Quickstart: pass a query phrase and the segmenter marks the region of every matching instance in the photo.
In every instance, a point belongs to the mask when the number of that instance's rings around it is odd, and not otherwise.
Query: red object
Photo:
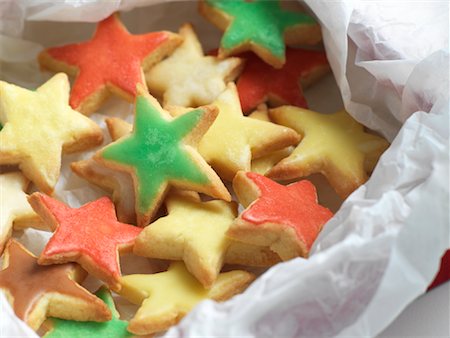
[[[136,237],[143,229],[131,225],[118,222],[116,217],[114,205],[108,197],[104,197],[75,209],[69,207],[63,203],[43,194],[37,193],[41,207],[38,211],[41,217],[45,215],[44,219],[53,218],[53,225],[56,229],[43,251],[39,260],[48,258],[63,259],[67,261],[77,261],[81,259],[86,263],[81,265],[88,271],[92,270],[83,265],[92,264],[117,280],[120,276],[117,250],[122,245],[132,245]]]
[[[157,32],[140,35],[133,35],[128,32],[116,15],[112,15],[98,24],[94,37],[90,41],[58,47],[48,48],[47,53],[56,60],[78,69],[78,74],[72,88],[70,99],[70,105],[75,109],[81,105],[87,98],[107,85],[112,85],[134,97],[136,93],[136,85],[144,82],[143,72],[141,66],[143,60],[169,39],[169,32]]]
[[[449,280],[450,280],[450,248],[443,256],[441,261],[441,265],[440,269],[435,278],[428,288],[428,290],[429,290]]]
[[[274,223],[281,224],[294,228],[299,239],[304,242],[308,250],[309,250],[323,226],[333,215],[331,211],[324,207],[318,204],[316,190],[314,186],[311,182],[304,180],[285,186],[279,184],[264,176],[254,173],[246,173],[247,177],[255,183],[260,192],[259,198],[246,210],[242,213],[242,219],[256,225],[266,223]]]
[[[316,51],[288,48],[286,52],[286,64],[280,69],[276,69],[267,64],[255,55],[251,53],[247,53],[238,56],[246,59],[245,67],[237,82],[237,88],[240,98],[242,109],[244,113],[248,113],[260,104],[266,102],[270,96],[283,103],[297,106],[307,108],[307,103],[304,97],[300,82],[312,75],[314,71],[320,68],[329,66],[325,53],[321,51]]]

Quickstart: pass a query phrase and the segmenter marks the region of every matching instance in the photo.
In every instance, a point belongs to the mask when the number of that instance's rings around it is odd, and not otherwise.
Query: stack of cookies
[[[3,269],[0,273],[0,285],[18,317],[47,337],[83,337],[90,335],[117,337],[148,335],[167,330],[204,299],[225,300],[243,291],[256,278],[247,267],[265,267],[298,257],[307,258],[313,244],[325,223],[332,217],[332,211],[318,203],[316,187],[304,177],[321,173],[343,200],[367,180],[388,142],[369,132],[345,111],[327,115],[309,110],[302,92],[330,70],[324,51],[303,48],[321,42],[320,26],[307,14],[283,9],[277,1],[256,0],[252,1],[202,0],[199,4],[200,13],[224,32],[219,48],[206,56],[192,25],[185,23],[177,33],[163,31],[137,35],[129,34],[116,13],[99,23],[90,41],[45,49],[39,56],[40,67],[58,73],[34,91],[0,81],[0,164],[9,166],[0,174],[1,218],[0,247],[3,253]],[[91,158],[71,163],[72,173],[105,190],[105,196],[76,209],[51,196],[59,179],[62,154],[83,151],[100,146]],[[115,118],[105,119],[111,142],[105,145],[103,131],[89,116],[100,109],[104,101],[112,93],[134,104],[134,124]],[[125,253],[170,261],[168,269],[159,273],[122,275],[118,253]],[[36,257],[11,236],[12,230],[32,227],[54,232],[40,255]],[[129,322],[120,320],[111,291],[140,307]],[[104,284],[94,295],[80,285],[88,274]],[[240,265],[242,270],[232,270],[224,265]],[[35,192],[27,196],[29,183]],[[74,78],[71,90],[68,75]]]

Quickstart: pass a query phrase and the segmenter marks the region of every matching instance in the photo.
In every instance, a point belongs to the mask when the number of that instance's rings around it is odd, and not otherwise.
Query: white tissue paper
[[[308,261],[300,258],[274,266],[257,279],[245,292],[224,303],[204,301],[177,325],[166,333],[167,337],[213,336],[284,337],[323,337],[376,336],[413,300],[424,292],[438,270],[441,255],[450,245],[449,220],[449,97],[448,2],[362,1],[340,1],[304,0],[321,24],[325,48],[346,109],[360,122],[384,135],[392,144],[382,157],[369,181],[350,196],[323,230]],[[117,10],[143,9],[124,14],[125,23],[132,32],[143,32],[156,29],[176,30],[186,20],[193,22],[208,50],[217,42],[220,34],[196,14],[196,3],[155,0],[89,1],[77,0],[45,1],[5,0],[0,3],[0,61],[1,79],[30,88],[39,87],[51,74],[39,72],[36,55],[44,46],[87,40],[94,26],[80,23],[53,23],[44,21],[75,22],[97,22]],[[103,193],[70,174],[68,162],[90,154],[65,156],[61,179],[57,187],[57,196],[75,207],[99,196]],[[5,337],[35,337],[35,333],[14,316],[4,297],[0,295],[0,336]],[[102,127],[105,114],[130,118],[132,105],[113,99],[93,117]],[[316,99],[310,106],[332,111],[339,108],[339,99],[333,99],[333,86],[318,85],[323,95],[312,94]],[[27,229],[17,238],[37,255],[50,234]],[[155,9],[141,8],[157,4]],[[56,26],[58,34],[52,34]]]

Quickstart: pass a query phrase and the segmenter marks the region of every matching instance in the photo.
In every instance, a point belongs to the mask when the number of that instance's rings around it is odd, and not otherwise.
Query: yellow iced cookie
[[[275,179],[291,179],[308,176],[314,173],[322,173],[341,197],[345,198],[352,192],[366,181],[369,173],[373,170],[379,158],[389,145],[387,141],[380,137],[372,134],[366,133],[363,126],[356,121],[346,112],[342,111],[332,114],[322,114],[297,107],[289,106],[285,106],[270,110],[270,116],[275,122],[295,129],[303,138],[298,146],[289,157],[285,158],[269,171],[268,176]]]
[[[209,298],[218,301],[223,301],[244,290],[255,277],[248,272],[236,270],[220,274],[211,289],[207,290],[192,276],[181,262],[172,263],[167,272],[145,275],[139,274],[124,276],[121,280],[122,286],[120,294],[137,305],[141,305],[134,317],[129,322],[128,330],[133,333],[141,335],[154,333],[165,330],[178,322],[195,306],[201,301]]]
[[[135,241],[134,254],[154,258],[174,260],[184,260],[186,267],[201,283],[205,288],[210,288],[216,279],[223,265],[224,257],[230,241],[224,234],[237,216],[237,205],[219,200],[204,202],[173,193],[166,199],[168,215],[157,220],[144,229]]]
[[[219,174],[223,178],[231,181],[236,173],[241,170],[250,171],[251,163],[252,158],[257,158],[272,152],[298,143],[299,137],[297,133],[291,129],[268,122],[255,120],[244,116],[241,109],[238,95],[234,83],[229,83],[226,90],[212,103],[219,108],[219,115],[200,142],[198,148],[200,153],[212,166]]]
[[[149,70],[146,74],[146,79],[150,92],[163,98],[164,105],[175,105],[187,107],[194,107],[211,103],[226,87],[226,83],[235,79],[239,73],[241,68],[241,60],[234,57],[220,60],[216,57],[204,55],[201,45],[191,25],[187,23],[181,27],[179,34],[184,38],[183,42],[175,51],[172,55]]]
[[[8,239],[10,238],[13,227],[17,229],[25,227],[42,225],[39,217],[32,209],[27,200],[27,195],[25,192],[29,182],[20,172],[12,172],[11,173],[1,174],[0,177],[0,254],[3,252],[4,246]]]
[[[38,189],[48,194],[52,193],[59,177],[61,162],[61,153],[68,153],[83,150],[101,144],[103,137],[101,130],[94,122],[71,108],[68,103],[70,90],[67,75],[61,73],[54,76],[35,91],[28,90],[5,82],[0,81],[0,123],[4,126],[0,133],[0,164],[18,164],[24,175],[37,185]]]

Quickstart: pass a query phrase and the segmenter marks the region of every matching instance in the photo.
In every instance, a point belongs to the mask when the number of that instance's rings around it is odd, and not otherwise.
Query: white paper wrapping
[[[283,337],[315,336],[322,337],[375,336],[393,320],[410,302],[423,293],[437,271],[441,255],[450,245],[449,220],[449,101],[448,2],[341,1],[305,0],[322,24],[325,48],[346,108],[359,121],[394,141],[381,159],[369,181],[350,196],[333,219],[326,225],[309,260],[297,259],[274,266],[252,284],[246,292],[225,303],[203,302],[178,325],[167,332],[168,337],[214,336]],[[1,78],[32,88],[42,83],[47,75],[39,73],[35,58],[40,48],[39,33],[56,26],[33,23],[34,35],[28,30],[24,20],[45,21],[98,21],[114,11],[155,4],[162,0],[95,1],[69,0],[55,2],[6,0],[0,3],[0,42]],[[197,21],[194,3],[171,3],[166,11],[156,11],[146,18],[137,11],[129,13],[136,28],[178,29],[179,19],[194,21],[206,40],[217,33],[206,24]],[[75,207],[102,194],[98,190],[86,187],[82,180],[73,179],[64,168],[57,195]],[[35,334],[13,316],[4,298],[0,296],[0,335],[31,337]],[[20,239],[37,254],[49,234],[27,230]],[[125,115],[131,107],[116,100],[93,117],[102,124],[103,114]],[[75,41],[88,38],[89,33],[84,26],[71,35]],[[22,35],[37,37],[32,41],[23,41]],[[176,8],[181,5],[184,12],[177,14]]]

